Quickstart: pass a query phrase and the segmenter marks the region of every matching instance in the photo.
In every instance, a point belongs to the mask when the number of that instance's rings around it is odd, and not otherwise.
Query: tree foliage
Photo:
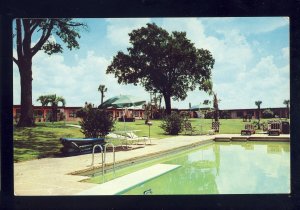
[[[112,130],[114,126],[114,122],[112,117],[106,110],[102,110],[95,108],[93,108],[91,104],[89,104],[77,112],[77,116],[83,119],[79,122],[79,123],[81,127],[81,131],[85,136],[87,138],[95,138],[104,137]]]
[[[271,109],[267,109],[262,112],[262,117],[265,118],[273,118],[274,117],[274,113]]]
[[[219,108],[218,103],[219,105],[220,100],[217,99],[217,95],[214,91],[213,94],[213,100],[214,114],[214,119],[215,121],[219,121]]]
[[[42,105],[42,107],[47,106],[49,103],[52,109],[51,118],[52,123],[57,121],[57,116],[58,110],[57,112],[58,104],[61,103],[63,107],[64,105],[65,107],[66,102],[64,98],[60,96],[56,96],[56,94],[52,94],[48,95],[42,95],[36,100],[39,101],[40,101]]]
[[[212,89],[211,74],[211,70],[214,64],[214,60],[210,52],[204,49],[197,49],[191,41],[186,38],[186,33],[174,31],[170,34],[164,29],[159,27],[155,24],[148,23],[147,26],[133,31],[129,33],[130,41],[132,47],[127,48],[128,54],[122,52],[118,52],[111,64],[107,69],[107,73],[114,74],[118,81],[118,83],[140,85],[144,86],[146,91],[163,94],[167,113],[171,114],[171,98],[175,100],[184,100],[187,96],[187,92],[195,90],[198,86],[199,90],[208,91]]]
[[[258,129],[260,129],[260,107],[262,103],[262,101],[255,101],[255,104],[258,108],[258,116],[257,114],[258,118],[258,123],[259,121],[258,125]]]
[[[61,19],[53,18],[52,19],[46,18],[37,18],[33,19],[27,18],[17,18],[15,21],[15,30],[14,34],[16,46],[16,55],[13,60],[19,69],[21,84],[21,114],[18,126],[24,127],[27,126],[34,126],[32,100],[32,58],[38,51],[42,50],[49,55],[56,53],[63,52],[63,48],[61,44],[50,39],[48,39],[52,36],[59,39],[66,44],[66,47],[70,50],[80,48],[77,39],[81,38],[79,33],[81,28],[88,28],[84,23],[74,21],[70,18],[59,18]],[[34,36],[39,38],[36,40],[32,40],[33,35]]]

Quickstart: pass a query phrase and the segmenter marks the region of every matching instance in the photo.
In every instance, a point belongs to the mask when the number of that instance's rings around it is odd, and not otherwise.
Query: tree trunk
[[[219,111],[217,108],[214,112],[214,117],[215,121],[219,121]]]
[[[171,114],[171,97],[169,95],[165,94],[164,93],[164,97],[166,108],[166,114],[169,115]]]
[[[258,129],[260,129],[260,108],[258,108]]]
[[[58,106],[54,105],[52,107],[52,122],[57,122],[58,121],[57,116],[58,110],[57,112],[57,107]]]
[[[34,119],[32,101],[32,62],[30,58],[29,61],[20,63],[19,68],[21,84],[21,113],[19,122],[18,122],[17,126],[22,127],[31,127],[35,125],[34,123]]]

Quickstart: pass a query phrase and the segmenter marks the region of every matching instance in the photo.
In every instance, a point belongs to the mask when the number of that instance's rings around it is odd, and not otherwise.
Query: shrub
[[[259,128],[265,130],[263,129],[267,128],[267,123],[265,122],[253,121],[252,123],[256,130],[257,129]]]
[[[87,138],[93,138],[104,137],[111,131],[114,126],[114,122],[111,115],[107,112],[104,110],[97,109],[95,108],[90,108],[86,107],[78,111],[77,115],[82,119],[79,123],[81,126],[81,131],[85,136]]]
[[[274,112],[269,109],[267,109],[263,111],[262,116],[264,118],[273,118],[274,116]]]
[[[174,112],[172,112],[171,115],[166,116],[163,120],[161,125],[160,126],[167,134],[172,135],[178,135],[178,133],[182,131],[183,118],[178,113]]]

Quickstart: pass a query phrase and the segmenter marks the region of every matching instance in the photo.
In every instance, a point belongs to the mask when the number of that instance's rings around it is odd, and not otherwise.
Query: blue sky
[[[143,26],[150,22],[154,22],[168,31],[185,31],[189,39],[194,43],[196,47],[210,50],[215,59],[215,63],[212,73],[213,88],[220,100],[219,109],[256,108],[255,101],[262,100],[262,108],[284,106],[283,101],[290,98],[289,73],[290,69],[289,62],[289,19],[285,17],[260,17],[236,18],[149,18],[77,19],[89,25],[89,31],[81,31],[81,38],[79,39],[80,49],[70,51],[65,49],[63,53],[49,56],[41,51],[33,57],[33,105],[41,105],[35,100],[41,95],[54,93],[65,98],[68,106],[83,106],[85,101],[100,105],[100,93],[97,91],[99,84],[104,84],[108,89],[105,99],[121,94],[130,94],[138,96],[146,100],[150,99],[149,93],[145,92],[143,86],[119,85],[113,75],[106,75],[105,72],[113,57],[119,51],[127,52],[126,48],[130,46],[128,33]],[[189,104],[197,105],[207,99],[213,99],[207,93],[197,90],[188,93],[188,97],[183,101],[172,101],[172,107],[179,108],[188,108]],[[13,69],[14,85],[14,104],[20,104],[20,79],[17,67],[14,63]],[[55,41],[59,42],[58,37],[52,37]],[[38,41],[33,38],[33,43]]]

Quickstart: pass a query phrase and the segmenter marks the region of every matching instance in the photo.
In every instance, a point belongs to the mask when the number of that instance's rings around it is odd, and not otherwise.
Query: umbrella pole
[[[125,109],[122,109],[123,113],[123,117],[124,129],[124,136],[126,143],[126,147],[128,148],[127,142],[128,144],[127,139],[126,132],[126,128],[125,115]]]
[[[126,132],[126,128],[125,115],[125,108],[123,111],[123,115],[124,129],[124,134]]]

